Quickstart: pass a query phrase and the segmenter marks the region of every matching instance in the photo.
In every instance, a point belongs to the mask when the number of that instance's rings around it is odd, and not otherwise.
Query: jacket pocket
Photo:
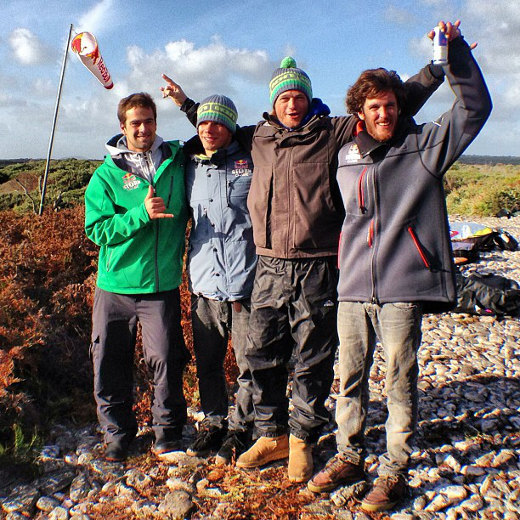
[[[367,172],[367,166],[362,171],[358,180],[357,186],[357,190],[358,208],[361,214],[365,214],[367,212],[366,203],[365,199],[367,190],[366,191],[365,180]]]
[[[408,225],[407,230],[413,241],[415,248],[418,253],[420,257],[422,262],[427,269],[431,270],[431,263],[415,232],[414,228]]]
[[[291,181],[289,201],[293,201],[294,207],[290,216],[295,215],[291,224],[292,246],[297,249],[330,249],[334,252],[337,248],[343,216],[334,205],[329,175],[329,168],[327,163],[313,163],[308,162],[297,164],[293,169],[293,177]]]
[[[112,258],[114,253],[114,249],[112,247],[108,246],[107,245],[106,252],[106,260],[105,264],[106,272],[110,272],[110,268],[112,267]]]

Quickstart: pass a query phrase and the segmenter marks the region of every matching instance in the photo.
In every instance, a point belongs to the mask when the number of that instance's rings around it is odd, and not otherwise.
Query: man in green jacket
[[[118,116],[122,133],[112,138],[106,145],[109,152],[104,162],[94,173],[85,193],[85,228],[87,236],[100,247],[97,284],[94,303],[91,351],[94,373],[94,393],[99,421],[104,430],[106,461],[125,461],[129,446],[137,431],[137,423],[132,410],[133,376],[133,361],[136,338],[137,322],[141,322],[144,360],[153,374],[154,393],[152,406],[153,426],[155,437],[154,453],[158,456],[180,448],[182,429],[186,421],[186,404],[182,389],[182,373],[189,356],[184,343],[181,325],[179,286],[181,282],[187,213],[184,183],[184,154],[178,141],[165,142],[156,133],[156,105],[147,93],[137,93],[122,99],[118,106]]]

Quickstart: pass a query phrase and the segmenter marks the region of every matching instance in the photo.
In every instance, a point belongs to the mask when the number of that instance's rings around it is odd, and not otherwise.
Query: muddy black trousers
[[[258,436],[274,437],[289,431],[293,435],[310,443],[315,442],[319,436],[321,429],[331,418],[324,404],[328,396],[333,379],[333,364],[338,343],[337,326],[337,290],[338,274],[336,257],[290,260],[259,256],[251,302],[251,311],[246,356],[253,380],[253,400],[255,412],[255,429]],[[293,407],[289,417],[287,387],[291,356],[294,361],[291,398]]]
[[[178,289],[158,293],[133,295],[112,293],[96,288],[93,310],[93,321],[91,351],[94,375],[94,394],[99,422],[104,431],[106,443],[116,442],[127,446],[137,432],[137,423],[132,409],[134,385],[133,371],[137,326],[137,322],[141,322],[144,360],[152,374],[153,398],[152,406],[153,429],[157,443],[180,438],[187,416],[186,404],[182,387],[183,370],[189,358],[189,354],[186,348],[180,323],[180,297]]]

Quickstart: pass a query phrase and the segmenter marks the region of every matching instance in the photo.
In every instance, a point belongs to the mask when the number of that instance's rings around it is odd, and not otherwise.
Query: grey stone
[[[81,474],[76,477],[71,484],[70,489],[70,497],[73,502],[78,502],[86,498],[91,490],[92,489],[88,478],[85,474]]]
[[[167,493],[163,500],[161,502],[158,507],[158,512],[166,518],[170,520],[183,520],[189,513],[193,509],[194,505],[189,494],[184,491],[180,490]]]
[[[53,509],[61,504],[61,502],[57,499],[53,497],[45,496],[41,496],[36,503],[36,508],[40,510],[45,512],[49,512]]]
[[[39,478],[34,484],[40,490],[43,495],[51,495],[68,487],[76,476],[76,470],[73,468],[65,468]]]
[[[49,520],[68,520],[69,518],[69,513],[67,509],[61,506],[58,506],[51,511],[49,515]]]

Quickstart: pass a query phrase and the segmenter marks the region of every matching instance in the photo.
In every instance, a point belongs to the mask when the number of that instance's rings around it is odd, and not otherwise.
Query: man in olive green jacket
[[[95,171],[85,194],[85,228],[87,236],[100,247],[97,284],[94,303],[91,351],[94,371],[94,392],[99,420],[105,435],[105,458],[110,461],[122,461],[126,458],[129,445],[138,430],[132,409],[133,377],[133,361],[138,320],[142,327],[144,359],[153,374],[154,392],[152,410],[155,439],[154,452],[159,456],[180,448],[182,428],[186,421],[186,404],[182,389],[182,372],[188,357],[180,324],[180,305],[179,286],[181,282],[187,213],[184,185],[184,155],[178,141],[165,142],[156,135],[156,106],[149,94],[137,93],[121,100],[118,107],[118,116],[122,132],[107,143],[109,154],[102,165]]]

